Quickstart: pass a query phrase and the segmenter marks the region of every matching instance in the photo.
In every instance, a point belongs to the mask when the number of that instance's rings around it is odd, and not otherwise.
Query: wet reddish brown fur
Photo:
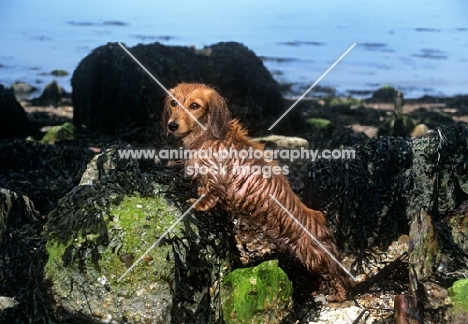
[[[287,180],[282,174],[265,177],[260,174],[244,174],[240,172],[233,172],[235,165],[250,166],[276,166],[275,162],[269,162],[262,159],[244,159],[233,157],[222,159],[215,156],[211,159],[194,158],[186,160],[186,166],[219,165],[225,166],[225,174],[215,172],[196,177],[199,181],[198,195],[207,194],[194,208],[198,210],[208,210],[218,203],[235,217],[245,215],[250,223],[261,227],[267,235],[278,243],[288,248],[307,268],[310,272],[321,275],[324,280],[322,286],[334,289],[328,300],[342,300],[346,298],[346,289],[350,287],[347,275],[294,221],[268,194],[271,194],[315,236],[338,260],[341,259],[332,233],[326,224],[326,220],[323,214],[304,205],[292,190]],[[162,124],[167,133],[171,133],[181,138],[185,149],[206,150],[210,148],[214,152],[232,147],[238,151],[251,148],[263,150],[263,145],[250,139],[238,120],[232,119],[225,100],[214,89],[202,84],[180,84],[169,91],[208,129],[206,131],[182,108],[175,104],[172,97],[167,97],[162,118]],[[170,131],[167,126],[170,123],[176,123],[179,127],[174,131]],[[191,204],[197,200],[192,198]]]

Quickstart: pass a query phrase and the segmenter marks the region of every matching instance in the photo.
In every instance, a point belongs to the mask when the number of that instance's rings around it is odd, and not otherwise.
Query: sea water
[[[225,1],[217,0],[161,0],[157,1],[131,0],[64,1],[54,0],[30,1],[21,0],[13,1],[0,0],[0,83],[8,86],[17,81],[28,82],[40,88],[55,79],[69,91],[71,74],[81,60],[95,48],[108,42],[122,42],[129,47],[142,43],[159,42],[163,44],[202,47],[223,41],[241,42],[263,59],[265,65],[279,82],[291,84],[296,96],[310,86],[355,42],[355,47],[319,82],[318,86],[335,88],[340,95],[361,95],[387,84],[402,90],[406,97],[417,97],[422,95],[449,96],[468,93],[468,2],[464,0],[386,0],[300,0],[296,1],[248,0]],[[69,71],[69,76],[57,77],[49,74],[56,69]]]

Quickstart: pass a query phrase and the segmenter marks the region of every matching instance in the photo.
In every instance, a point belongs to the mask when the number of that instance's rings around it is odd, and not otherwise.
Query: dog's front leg
[[[200,211],[204,211],[208,210],[212,208],[216,205],[219,200],[219,196],[215,195],[212,186],[211,182],[206,180],[207,181],[202,181],[197,189],[197,192],[199,196],[206,195],[193,207],[197,210]],[[194,204],[197,200],[198,199],[192,198],[188,200],[192,204]]]

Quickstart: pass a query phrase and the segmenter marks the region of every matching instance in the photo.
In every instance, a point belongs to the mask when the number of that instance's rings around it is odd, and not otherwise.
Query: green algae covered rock
[[[238,269],[234,270],[223,279],[224,286],[228,288],[224,299],[224,320],[228,323],[279,323],[284,316],[291,310],[292,302],[292,284],[282,269],[278,267],[278,263],[275,259],[261,263],[258,267]]]
[[[85,205],[76,210],[76,221],[82,221],[82,227],[66,242],[60,242],[60,236],[51,236],[46,246],[49,258],[44,270],[46,278],[53,283],[54,297],[57,303],[69,311],[86,313],[91,310],[89,315],[104,321],[126,319],[132,323],[144,322],[149,320],[163,323],[170,320],[170,313],[172,298],[169,283],[173,280],[174,262],[171,257],[171,247],[167,245],[155,246],[120,282],[119,279],[138,257],[139,259],[176,219],[179,213],[174,207],[168,206],[164,199],[153,197],[125,196],[119,204],[110,208],[107,213],[98,213],[94,215],[96,221],[92,221]],[[171,234],[177,233],[180,226],[176,226]],[[81,190],[90,192],[91,187],[87,186]],[[97,231],[93,232],[90,227],[94,227]]]
[[[46,247],[49,258],[44,270],[44,274],[59,322],[101,323],[209,323],[220,317],[219,283],[224,271],[229,271],[229,244],[228,217],[218,211],[203,213],[194,212],[186,202],[190,195],[190,182],[183,179],[181,174],[156,168],[137,161],[119,159],[114,148],[105,153],[98,155],[88,165],[87,175],[83,177],[81,183],[65,195],[48,215],[44,233],[47,239]]]
[[[58,141],[65,140],[70,140],[74,139],[76,130],[74,125],[68,122],[67,122],[62,125],[56,126],[51,127],[43,137],[41,141],[41,142],[45,144],[50,143],[54,143]]]

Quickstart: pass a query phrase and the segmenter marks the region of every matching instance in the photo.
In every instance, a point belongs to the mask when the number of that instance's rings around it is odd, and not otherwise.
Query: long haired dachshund
[[[326,294],[332,288],[329,300],[345,300],[347,290],[350,286],[350,282],[345,273],[338,265],[288,214],[271,196],[275,197],[335,258],[339,260],[339,254],[334,237],[327,225],[323,214],[304,205],[292,190],[286,178],[279,172],[274,172],[267,177],[260,172],[243,172],[243,170],[251,170],[256,166],[258,170],[264,167],[279,168],[275,162],[267,159],[258,159],[239,154],[220,154],[234,148],[238,153],[242,150],[263,150],[263,145],[250,139],[238,120],[232,119],[225,99],[213,89],[203,84],[191,84],[183,83],[170,90],[171,96],[166,97],[162,118],[162,124],[167,134],[171,133],[181,138],[185,149],[209,152],[214,152],[210,157],[190,157],[185,164],[186,168],[210,168],[210,172],[193,174],[199,181],[197,192],[200,196],[206,194],[194,208],[200,211],[208,210],[219,204],[234,217],[247,219],[250,224],[260,227],[274,242],[290,250],[305,266],[310,272],[320,275],[323,280],[321,286]],[[193,203],[197,200],[192,198],[189,202]],[[188,115],[187,110],[193,115]]]

